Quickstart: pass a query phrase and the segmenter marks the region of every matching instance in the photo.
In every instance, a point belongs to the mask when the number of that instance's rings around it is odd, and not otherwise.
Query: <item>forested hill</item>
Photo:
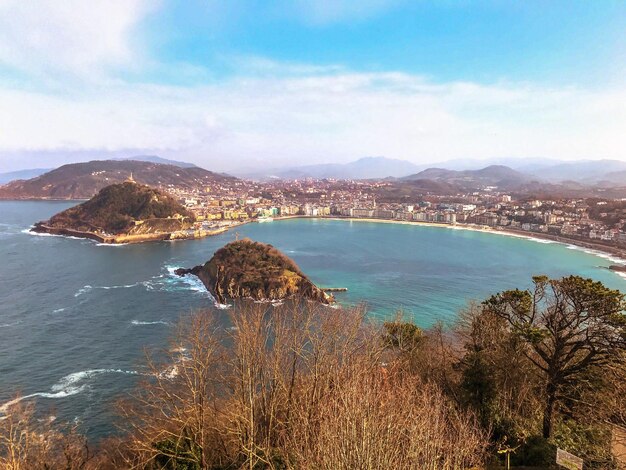
[[[132,175],[133,179],[138,183],[158,188],[193,188],[226,184],[236,181],[236,178],[212,172],[198,167],[184,168],[172,165],[160,164],[151,162],[103,160],[64,165],[37,177],[27,180],[14,181],[0,188],[0,199],[87,199],[92,197],[105,187],[112,184],[124,182]]]

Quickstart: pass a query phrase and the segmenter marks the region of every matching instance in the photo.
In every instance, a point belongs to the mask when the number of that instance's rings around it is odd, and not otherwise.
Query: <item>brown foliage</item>
[[[475,427],[472,416],[462,412],[445,397],[438,387],[403,369],[382,340],[381,329],[364,324],[364,309],[345,310],[324,308],[312,303],[293,303],[279,308],[256,304],[241,304],[231,312],[232,328],[225,330],[216,327],[209,312],[195,313],[189,328],[182,329],[173,350],[184,351],[184,358],[172,356],[173,363],[166,367],[150,361],[151,377],[138,391],[135,399],[123,407],[132,434],[126,451],[126,465],[146,468],[159,468],[166,463],[172,468],[184,463],[192,468],[460,468],[482,463],[486,436]]]
[[[54,426],[51,419],[36,419],[33,406],[17,402],[9,407],[0,421],[0,468],[8,470],[43,470],[56,469],[75,470],[96,468],[85,439],[77,433],[75,428],[63,429]]]

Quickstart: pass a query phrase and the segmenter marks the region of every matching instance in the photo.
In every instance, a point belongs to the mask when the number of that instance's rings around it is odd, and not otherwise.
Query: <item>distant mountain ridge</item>
[[[0,185],[2,185],[16,180],[33,178],[52,170],[51,168],[44,169],[42,168],[38,168],[36,169],[27,169],[14,171],[10,172],[0,173]]]
[[[164,158],[154,155],[135,155],[137,156],[126,157],[122,157],[114,158],[111,160],[120,161],[127,161],[129,160],[163,164],[177,166],[183,168],[197,168],[198,166],[194,164],[187,162],[180,161]]]
[[[502,165],[491,165],[478,170],[450,170],[439,168],[430,168],[422,171],[416,174],[400,178],[401,181],[422,181],[426,180],[442,182],[462,188],[475,188],[487,186],[495,186],[506,189],[511,189],[533,181],[531,176],[517,171]]]
[[[177,187],[182,188],[194,188],[206,186],[217,183],[223,183],[236,180],[236,178],[215,173],[198,167],[184,168],[172,165],[129,160],[105,160],[80,163],[68,164],[31,179],[14,181],[0,188],[0,199],[87,199],[92,197],[105,187],[112,184],[124,182],[131,177],[138,183],[157,188]]]
[[[0,185],[3,185],[12,181],[31,179],[53,170],[53,168],[35,168],[31,169],[25,169],[2,173],[0,173]],[[104,160],[121,161],[128,161],[130,160],[172,165],[184,168],[192,168],[197,167],[197,165],[187,162],[172,160],[153,155],[135,155],[137,156],[125,157],[108,158]]]
[[[336,163],[307,165],[246,172],[235,172],[236,175],[246,178],[259,180],[280,179],[301,179],[306,178],[325,179],[383,179],[387,177],[402,177],[418,171],[424,168],[404,160],[381,157],[365,157],[358,160],[344,164]]]

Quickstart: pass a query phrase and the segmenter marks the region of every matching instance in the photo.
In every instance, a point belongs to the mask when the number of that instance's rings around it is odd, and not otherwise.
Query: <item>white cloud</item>
[[[148,12],[150,7],[147,0],[0,0],[0,64],[33,73],[68,72],[83,75],[110,66],[127,65],[135,59],[130,37],[135,26]]]
[[[585,158],[626,158],[626,89],[586,90],[574,88],[554,89],[514,83],[487,85],[463,82],[433,83],[418,76],[396,73],[322,72],[288,77],[244,76],[208,86],[180,87],[122,83],[84,89],[63,95],[49,95],[14,89],[0,89],[0,148],[3,152],[30,150],[148,149],[166,156],[186,157],[210,168],[222,170],[257,162],[271,164],[325,161],[346,161],[366,155],[378,155],[427,162],[456,158],[520,157]],[[46,162],[30,162],[40,167]]]

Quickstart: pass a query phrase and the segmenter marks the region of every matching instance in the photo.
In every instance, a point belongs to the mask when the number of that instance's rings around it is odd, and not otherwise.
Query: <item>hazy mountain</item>
[[[129,160],[104,160],[64,165],[37,177],[25,181],[19,180],[0,187],[0,198],[9,199],[38,199],[42,198],[59,199],[85,199],[93,197],[98,191],[107,186],[127,180],[132,175],[136,182],[157,188],[162,187],[166,188],[170,187],[193,188],[207,186],[217,183],[225,183],[236,180],[236,178],[215,173],[197,167],[189,168],[182,168],[177,166]]]
[[[477,188],[487,186],[496,186],[500,188],[510,189],[518,187],[533,180],[530,176],[503,165],[493,165],[477,170],[449,170],[441,168],[430,168],[415,174],[402,178],[401,181],[418,181],[429,180],[442,182],[464,188]]]
[[[610,184],[621,186],[626,186],[626,170],[621,171],[616,171],[607,173],[602,177],[601,182],[607,182]]]
[[[172,160],[153,155],[137,155],[139,156],[123,157],[118,157],[111,160],[128,160],[148,162],[162,164],[177,166],[183,168],[192,168],[197,167],[197,165],[187,162]]]
[[[5,184],[11,181],[18,180],[30,179],[45,173],[52,169],[23,169],[25,170],[20,170],[9,172],[4,173],[0,173],[0,185]]]
[[[382,157],[366,157],[346,164],[319,164],[293,167],[277,168],[255,171],[234,172],[235,175],[252,179],[265,180],[274,178],[283,179],[291,179],[312,178],[321,179],[325,178],[344,179],[382,179],[386,177],[400,177],[414,173],[424,168],[407,161]]]
[[[469,170],[476,170],[489,166],[505,166],[536,179],[557,183],[571,181],[593,184],[602,181],[620,184],[619,176],[614,173],[626,170],[626,162],[617,160],[593,160],[565,161],[547,158],[503,158],[482,160],[472,159],[458,159],[450,160],[428,166],[460,171]]]
[[[626,171],[626,162],[617,160],[586,160],[582,161],[563,162],[538,168],[532,169],[528,168],[527,171],[537,175],[545,180],[558,182],[568,180],[589,183],[593,183],[604,180],[608,180],[614,182],[618,182],[613,179],[617,173]]]

